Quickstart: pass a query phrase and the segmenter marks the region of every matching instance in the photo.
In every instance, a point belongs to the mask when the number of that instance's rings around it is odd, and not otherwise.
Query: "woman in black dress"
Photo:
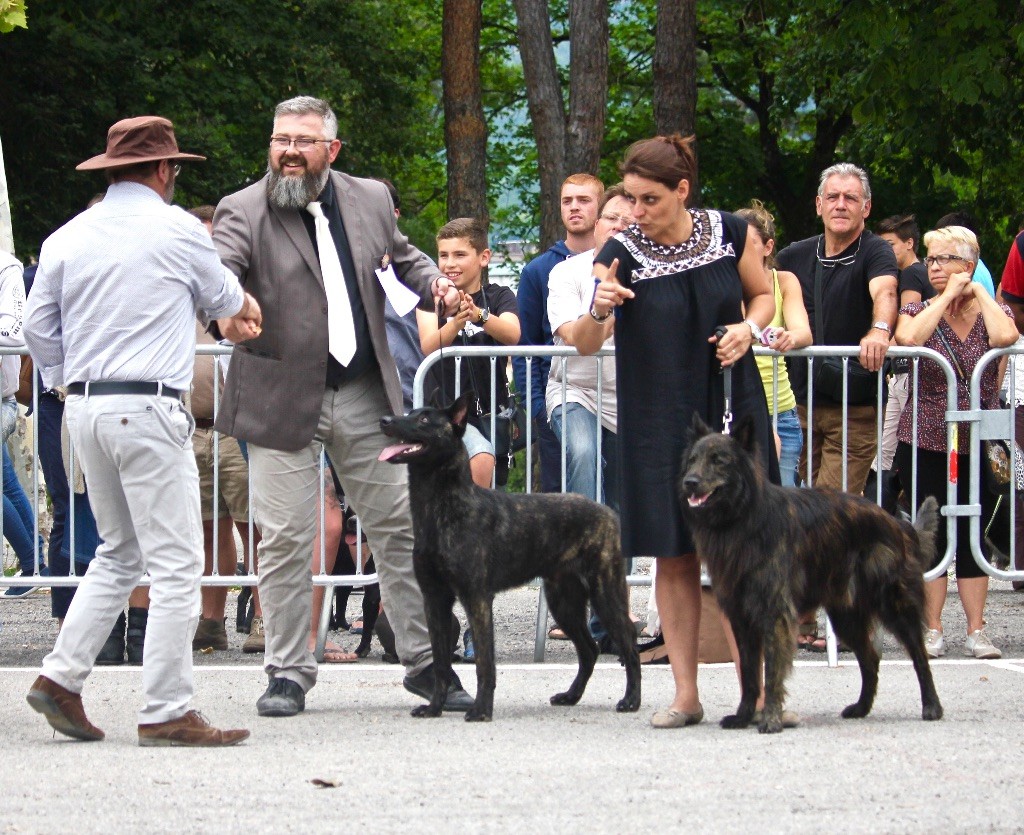
[[[711,426],[721,428],[725,390],[719,366],[732,367],[732,407],[736,418],[753,415],[769,475],[779,481],[765,397],[750,347],[775,314],[772,289],[762,267],[763,245],[744,221],[719,211],[686,208],[697,170],[692,138],[673,136],[643,140],[630,147],[620,168],[635,222],[608,242],[595,259],[595,295],[589,315],[578,320],[576,345],[582,354],[598,350],[614,321],[621,472],[623,553],[657,557],[656,598],[677,692],[669,708],[655,713],[651,724],[662,729],[699,723],[704,718],[696,684],[700,609],[700,562],[679,508],[676,483],[692,417],[696,413]],[[718,340],[713,333],[722,325],[726,333]]]

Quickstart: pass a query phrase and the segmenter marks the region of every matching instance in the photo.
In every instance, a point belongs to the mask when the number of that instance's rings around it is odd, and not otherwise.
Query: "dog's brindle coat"
[[[855,652],[862,678],[860,698],[842,711],[843,718],[860,718],[869,714],[877,689],[879,658],[870,636],[873,624],[878,620],[903,644],[911,658],[920,684],[923,720],[938,720],[944,714],[934,686],[923,638],[924,588],[923,573],[934,557],[937,504],[931,497],[920,508],[916,527],[896,519],[863,497],[829,490],[785,488],[769,484],[757,463],[752,423],[744,421],[731,436],[714,432],[697,417],[693,423],[693,439],[683,458],[679,486],[683,514],[690,525],[699,557],[706,562],[716,599],[732,625],[740,652],[741,701],[736,713],[720,721],[723,728],[742,728],[750,724],[759,692],[759,668],[763,650],[765,677],[765,702],[761,733],[781,732],[786,679],[792,667],[796,614],[824,606],[838,635]]]
[[[608,508],[575,494],[516,495],[481,488],[472,483],[467,454],[462,441],[470,396],[467,391],[447,410],[421,408],[403,417],[385,416],[381,421],[382,432],[402,442],[382,452],[381,459],[408,465],[410,498],[415,538],[413,557],[416,576],[423,593],[434,661],[435,687],[431,701],[412,710],[413,717],[440,716],[451,673],[453,644],[450,621],[456,596],[466,610],[475,640],[477,683],[475,705],[466,713],[466,721],[490,721],[496,678],[492,608],[494,594],[541,576],[551,613],[576,647],[580,666],[569,689],[550,698],[553,705],[577,704],[594,669],[599,650],[586,625],[588,597],[625,661],[626,694],[617,704],[617,711],[637,711],[640,705],[640,666],[628,610],[628,594],[616,515]]]

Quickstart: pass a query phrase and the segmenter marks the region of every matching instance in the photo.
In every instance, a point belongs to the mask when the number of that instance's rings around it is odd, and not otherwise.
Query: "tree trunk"
[[[487,130],[483,109],[479,57],[482,14],[482,0],[445,0],[443,7],[442,36],[442,76],[448,184],[447,217],[473,217],[488,220],[486,165]]]
[[[569,72],[569,116],[566,131],[566,164],[568,173],[588,173],[596,176],[599,172],[607,109],[609,48],[608,0],[569,0],[570,59]]]
[[[541,195],[541,214],[540,245],[542,251],[562,237],[563,230],[560,215],[560,187],[568,173],[566,153],[566,118],[562,91],[554,54],[547,0],[514,0],[520,51],[527,94],[528,108],[536,141]]]
[[[696,0],[657,0],[655,46],[653,66],[653,96],[655,128],[658,135],[670,135],[676,133],[686,136],[695,134],[697,97],[696,47]],[[699,179],[691,184],[689,205],[699,205]]]
[[[695,133],[697,96],[696,61],[696,0],[658,0],[657,6],[653,80],[654,115],[656,131],[661,135],[677,133],[687,136]]]

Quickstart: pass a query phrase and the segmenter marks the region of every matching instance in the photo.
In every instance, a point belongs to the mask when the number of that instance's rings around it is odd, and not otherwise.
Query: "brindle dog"
[[[383,433],[401,442],[382,451],[381,460],[407,464],[415,540],[413,558],[415,572],[424,597],[435,669],[435,687],[431,701],[412,710],[413,717],[439,717],[450,677],[453,644],[450,621],[456,596],[465,608],[473,630],[476,654],[477,690],[474,706],[466,713],[466,721],[489,721],[492,716],[496,673],[492,608],[494,594],[542,577],[550,611],[576,647],[579,670],[568,690],[550,697],[552,705],[574,705],[581,699],[599,653],[587,625],[588,598],[622,656],[626,670],[626,692],[615,708],[619,711],[637,711],[641,702],[639,661],[628,611],[628,596],[616,514],[606,507],[575,494],[511,494],[478,487],[471,480],[468,457],[462,441],[471,393],[466,391],[448,410],[420,408],[403,417],[386,416],[380,421]]]
[[[786,679],[792,668],[796,614],[824,606],[837,634],[855,653],[863,679],[859,700],[842,710],[843,718],[862,718],[870,712],[877,689],[879,657],[871,639],[872,626],[879,621],[901,642],[912,659],[920,686],[923,720],[939,720],[944,713],[934,686],[923,638],[924,588],[923,573],[933,559],[938,521],[937,504],[931,497],[922,504],[915,527],[896,519],[863,497],[828,490],[785,488],[769,484],[757,461],[752,420],[743,421],[731,436],[713,432],[698,416],[694,418],[691,444],[683,457],[679,483],[682,511],[693,533],[698,555],[705,561],[717,601],[730,620],[739,647],[742,695],[737,712],[722,719],[722,728],[745,728],[751,721],[759,691],[759,667],[763,651],[765,676],[765,705],[759,730],[763,733],[781,732]]]

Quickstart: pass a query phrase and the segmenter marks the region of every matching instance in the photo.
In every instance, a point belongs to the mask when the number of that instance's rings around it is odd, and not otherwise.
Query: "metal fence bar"
[[[907,406],[913,409],[912,430],[916,439],[920,359],[926,358],[942,367],[947,381],[947,449],[952,447],[955,422],[969,422],[971,429],[970,501],[965,505],[957,504],[956,483],[947,482],[947,501],[942,513],[946,516],[948,548],[937,566],[924,574],[928,581],[945,573],[954,557],[958,516],[969,517],[973,556],[989,576],[1004,580],[1024,580],[1024,570],[1012,570],[1017,547],[1011,534],[1011,569],[997,569],[981,553],[982,536],[980,498],[980,440],[997,437],[1017,440],[1011,409],[999,410],[1006,414],[999,416],[980,408],[980,378],[984,366],[1005,356],[1024,356],[1024,346],[989,351],[977,366],[971,381],[971,408],[966,412],[957,411],[955,373],[944,355],[925,348],[890,347],[889,357],[910,359],[910,398]],[[536,357],[577,357],[575,349],[567,346],[452,346],[442,353],[461,363],[462,358],[485,356],[491,360],[491,396],[496,392],[496,358],[506,356],[525,356],[529,370]],[[813,380],[815,361],[831,356],[854,357],[860,353],[857,346],[814,346],[781,354],[758,346],[753,353],[773,358],[773,412],[777,412],[778,363],[782,358],[807,360],[808,380]],[[324,634],[329,603],[327,591],[338,585],[364,586],[377,582],[377,574],[364,574],[361,531],[357,530],[356,574],[350,575],[327,575],[325,546],[321,535],[320,572],[312,576],[312,584],[326,587],[320,627]],[[202,578],[202,586],[256,585],[257,563],[254,520],[258,489],[249,473],[250,507],[248,526],[248,564],[244,575],[221,576],[215,560],[213,574]],[[77,586],[82,578],[75,573],[73,549],[70,577],[0,577],[0,589],[21,584],[51,587]],[[434,352],[423,361],[414,379],[414,407],[422,406],[424,382],[431,367],[443,357],[441,352]],[[537,644],[534,657],[542,661],[546,635],[546,605],[541,594],[538,610]],[[533,433],[532,421],[527,421],[526,490],[532,493]],[[37,568],[43,560],[38,536],[39,524],[38,488],[32,505],[36,512],[34,558]],[[813,443],[814,394],[806,400],[808,453]],[[912,520],[917,514],[916,454],[912,463],[913,479],[909,487]],[[599,365],[615,355],[613,349],[603,348],[598,353],[598,404],[604,395]],[[229,346],[197,346],[197,355],[229,355]],[[33,485],[39,486],[38,435],[33,436]],[[597,416],[599,439],[595,462],[598,490],[602,485],[600,420]],[[520,395],[524,409],[531,412],[532,377],[527,373],[527,392]],[[645,575],[629,574],[629,585],[649,585],[651,579]],[[75,538],[73,488],[68,518],[69,536]],[[842,412],[845,423],[848,418],[848,386],[844,375]],[[321,496],[318,525],[323,534],[323,470],[320,462]],[[219,459],[214,459],[215,504],[220,488]],[[882,414],[877,415],[876,447],[881,448]],[[0,348],[0,354],[26,354],[24,349]],[[565,442],[563,437],[563,490],[566,483]],[[883,378],[879,374],[877,398],[881,403]],[[37,413],[39,392],[34,385],[33,404]],[[215,411],[219,406],[219,390],[214,386]],[[564,420],[566,389],[563,381],[562,394]],[[807,481],[810,477],[811,457],[809,453]],[[843,482],[847,480],[846,463],[844,459]],[[219,452],[219,438],[215,437],[214,449]],[[457,373],[455,395],[459,393],[459,377]],[[1011,503],[1011,522],[1017,509]],[[1011,385],[1011,394],[1016,396],[1015,381]],[[1010,499],[1017,498],[1015,485]],[[876,497],[882,496],[880,485]],[[318,634],[318,650],[322,649]]]

